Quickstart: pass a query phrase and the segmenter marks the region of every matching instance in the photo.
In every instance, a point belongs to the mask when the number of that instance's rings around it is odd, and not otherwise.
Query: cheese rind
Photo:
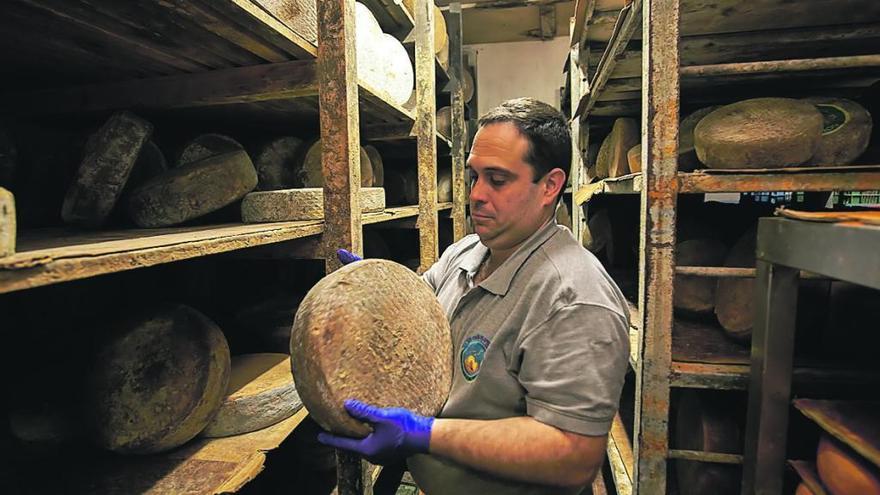
[[[200,135],[194,138],[185,144],[175,164],[176,167],[188,165],[205,159],[214,156],[241,150],[243,149],[242,145],[234,139],[222,134],[210,133]]]
[[[322,155],[321,140],[319,139],[310,144],[301,161],[298,165],[295,171],[295,187],[302,188],[319,188],[324,186],[324,175],[322,167]],[[361,187],[370,187],[373,182],[372,167],[369,156],[363,147],[359,147],[360,171],[360,181]]]
[[[873,125],[870,113],[856,102],[842,98],[822,97],[814,97],[803,100],[815,105],[823,117],[823,129],[818,148],[807,164],[821,166],[841,166],[850,164],[859,158],[869,145]]]
[[[152,133],[153,128],[150,123],[129,112],[120,112],[113,115],[87,142],[84,156],[73,183],[69,187],[62,206],[61,217],[65,223],[92,228],[101,227],[108,218],[123,190],[142,147]]]
[[[200,434],[206,437],[223,437],[255,431],[275,424],[291,416],[303,406],[296,390],[292,374],[289,354],[261,353],[232,356],[230,377],[227,393],[216,415]]]
[[[324,219],[323,188],[301,188],[272,191],[258,191],[246,195],[242,203],[242,220],[247,223],[316,220]],[[362,213],[366,213],[383,211],[385,207],[385,191],[381,188],[362,188],[360,192]]]
[[[716,109],[701,119],[694,129],[694,142],[698,159],[709,168],[730,169],[778,168],[801,165],[811,158],[819,145],[823,123],[822,115],[812,104],[799,100],[783,98],[758,98],[742,101]]]
[[[303,140],[293,136],[287,136],[274,139],[266,143],[258,149],[254,157],[254,164],[258,178],[257,190],[276,190],[292,188],[296,186],[296,162],[302,152]]]

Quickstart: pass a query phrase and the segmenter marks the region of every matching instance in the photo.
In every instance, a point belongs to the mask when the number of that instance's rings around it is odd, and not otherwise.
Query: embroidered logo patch
[[[466,380],[470,382],[477,378],[487,349],[491,342],[484,336],[478,334],[469,337],[465,340],[462,346],[460,356],[460,364],[462,373]]]

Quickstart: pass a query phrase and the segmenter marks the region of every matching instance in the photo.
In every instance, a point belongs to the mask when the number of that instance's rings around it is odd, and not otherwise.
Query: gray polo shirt
[[[565,431],[594,436],[607,435],[618,404],[628,360],[628,311],[624,297],[597,259],[577,242],[569,230],[551,221],[534,234],[489,277],[474,288],[473,279],[489,250],[472,234],[449,247],[438,262],[422,276],[433,288],[451,323],[454,357],[453,387],[439,418],[497,419],[527,415]],[[427,454],[408,458],[409,470],[427,495],[471,493],[508,494],[578,493],[581,489],[566,490],[506,481]]]

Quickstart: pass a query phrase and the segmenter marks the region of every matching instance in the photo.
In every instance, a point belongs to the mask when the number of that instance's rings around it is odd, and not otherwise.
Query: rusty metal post
[[[435,52],[433,39],[434,14],[433,1],[425,0],[415,0],[415,30],[416,119],[415,126],[417,145],[419,196],[419,210],[418,225],[420,245],[420,259],[419,274],[428,269],[438,259],[438,219],[436,194],[437,180],[437,164],[435,72]]]
[[[335,249],[343,248],[362,254],[362,229],[359,197],[360,181],[358,86],[357,79],[355,45],[354,0],[323,0],[317,2],[318,28],[318,58],[317,63],[322,154],[322,169],[324,177],[324,204],[325,224],[323,236],[323,248],[327,273],[341,266],[335,255]],[[337,451],[338,494],[343,495],[363,495],[361,459],[356,455]]]
[[[322,158],[322,169],[324,177],[324,254],[328,273],[341,266],[335,256],[335,249],[343,248],[362,254],[362,229],[359,199],[360,182],[358,85],[357,80],[355,44],[354,0],[327,0],[316,3],[319,22],[318,37],[318,58],[317,62]]]
[[[464,68],[462,52],[462,19],[460,2],[449,3],[449,8],[446,20],[449,42],[449,70],[451,78],[452,134],[452,146],[451,150],[453,207],[452,211],[453,229],[453,239],[457,241],[466,235],[466,227],[465,206],[467,202],[464,173],[465,159],[465,150],[467,135],[465,129],[463,89],[461,84]]]
[[[675,233],[677,189],[677,151],[679,120],[679,0],[647,0],[643,6],[642,127],[644,187],[641,197],[641,239],[639,308],[642,316],[642,331],[640,335],[639,369],[636,374],[635,432],[634,436],[636,493],[652,495],[666,493],[666,465],[668,450],[668,426],[671,359],[671,335],[673,324],[673,294]]]

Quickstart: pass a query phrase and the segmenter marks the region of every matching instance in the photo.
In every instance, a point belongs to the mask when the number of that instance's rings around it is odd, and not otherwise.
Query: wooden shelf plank
[[[451,210],[453,207],[453,202],[443,202],[441,203],[437,203],[437,212],[442,211]]]
[[[393,221],[418,216],[419,212],[418,206],[402,206],[386,208],[385,212],[365,214],[362,217],[362,224],[366,225]]]
[[[376,18],[383,32],[391,34],[401,40],[405,39],[413,29],[415,24],[413,14],[408,11],[400,1],[388,0],[361,0],[362,3],[369,8]]]
[[[880,411],[880,402],[872,401],[853,401],[831,400],[795,399],[793,405],[806,416],[818,424],[821,428],[859,453],[876,466],[880,467],[880,424],[876,421]]]
[[[631,495],[633,492],[633,478],[634,464],[632,446],[626,430],[618,413],[613,420],[606,450],[611,468],[614,482],[618,495]]]
[[[679,193],[746,192],[804,191],[855,191],[880,189],[880,166],[874,165],[834,167],[807,167],[797,168],[726,171],[701,171],[690,173],[678,172]],[[589,201],[594,196],[600,194],[633,194],[640,193],[642,189],[642,174],[630,174],[619,178],[606,179],[583,186],[575,192],[574,200],[579,205]]]
[[[140,229],[85,233],[60,229],[47,229],[21,233],[18,242],[18,252],[14,255],[0,260],[0,294],[40,286],[145,267],[224,252],[318,235],[323,231],[322,221],[286,222],[266,224],[236,224],[158,229]]]

